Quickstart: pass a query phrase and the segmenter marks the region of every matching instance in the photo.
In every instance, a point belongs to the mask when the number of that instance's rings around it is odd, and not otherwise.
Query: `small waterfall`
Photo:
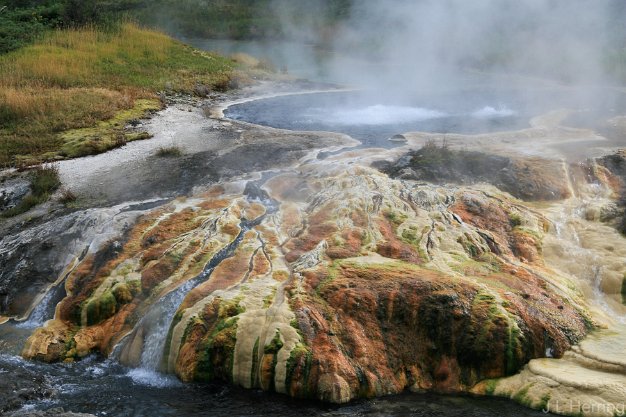
[[[161,365],[170,327],[176,313],[188,293],[202,283],[208,280],[215,267],[225,259],[231,257],[242,241],[246,232],[258,225],[269,215],[276,212],[279,205],[255,184],[250,182],[246,188],[248,198],[263,203],[266,208],[266,213],[253,221],[243,219],[240,223],[241,231],[235,239],[215,255],[206,266],[203,272],[194,278],[186,282],[157,301],[137,324],[131,334],[114,348],[112,356],[119,359],[127,344],[132,343],[137,336],[144,338],[139,366],[130,370],[128,374],[136,383],[158,387],[174,386],[181,383],[174,377],[161,373]],[[266,181],[263,177],[260,181]]]
[[[165,297],[157,304],[157,308],[151,310],[149,314],[141,320],[150,324],[146,330],[147,334],[144,340],[144,348],[141,357],[141,367],[153,370],[158,370],[161,362],[163,352],[167,334],[175,313],[189,291],[197,285],[194,279],[187,282],[176,290],[172,292]]]
[[[14,326],[21,329],[35,329],[44,325],[46,321],[50,320],[54,318],[57,303],[61,301],[65,294],[64,287],[64,280],[60,284],[49,289],[45,295],[32,311],[27,320],[18,323]]]
[[[33,310],[27,320],[26,320],[15,325],[17,328],[28,329],[34,329],[43,326],[46,321],[51,318],[54,313],[54,306],[51,306],[51,302],[53,298],[54,293],[54,289],[50,289],[35,308]],[[49,313],[52,308],[52,314]]]
[[[554,227],[554,236],[546,236],[547,250],[544,254],[546,261],[561,270],[579,279],[583,286],[587,286],[586,294],[595,305],[609,317],[619,323],[626,323],[626,315],[622,314],[617,306],[604,291],[603,280],[612,273],[617,273],[616,265],[621,263],[617,260],[619,247],[623,247],[623,238],[612,226],[601,224],[598,219],[587,220],[587,210],[591,207],[599,207],[611,201],[610,195],[611,191],[603,184],[599,182],[585,184],[578,184],[576,196],[562,202],[549,210],[548,217],[552,220]]]
[[[139,322],[136,327],[144,332],[143,350],[141,356],[140,366],[129,371],[128,375],[137,383],[158,387],[177,385],[179,381],[173,377],[161,374],[159,370],[170,325],[178,308],[189,291],[201,283],[210,275],[211,269],[188,281],[159,300]]]

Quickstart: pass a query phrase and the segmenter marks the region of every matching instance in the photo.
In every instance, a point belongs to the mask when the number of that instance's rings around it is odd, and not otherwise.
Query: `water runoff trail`
[[[240,231],[234,240],[216,254],[206,266],[203,272],[194,278],[186,282],[157,301],[137,324],[129,336],[142,329],[144,341],[141,357],[140,366],[129,371],[128,375],[135,381],[139,383],[161,387],[176,385],[180,383],[175,377],[160,372],[166,342],[170,327],[176,312],[188,293],[196,287],[209,279],[214,269],[224,260],[232,256],[247,232],[262,223],[266,217],[276,212],[278,208],[278,203],[267,198],[262,201],[266,209],[266,213],[253,221],[243,219],[240,223]],[[112,357],[118,358],[124,344],[123,340],[114,350]],[[130,339],[127,335],[126,339]]]

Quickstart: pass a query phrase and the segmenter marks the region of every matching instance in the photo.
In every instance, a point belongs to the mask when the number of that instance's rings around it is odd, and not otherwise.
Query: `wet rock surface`
[[[611,330],[600,330],[595,332],[559,360],[551,359],[537,359],[532,361],[517,375],[497,381],[483,383],[474,388],[476,393],[486,393],[513,398],[524,405],[563,415],[589,415],[610,417],[624,414],[624,396],[626,392],[626,354],[623,348],[625,341],[623,325]]]
[[[23,198],[30,192],[30,182],[25,178],[18,176],[11,176],[8,178],[0,178],[0,214],[5,211],[18,206]]]
[[[156,155],[157,149],[151,154],[125,155],[125,149],[117,150],[121,157],[102,155],[91,157],[91,161],[71,161],[61,164],[61,177],[72,191],[86,200],[87,204],[101,203],[114,204],[130,201],[140,201],[148,199],[180,196],[191,193],[194,187],[205,186],[237,176],[275,168],[287,167],[316,149],[352,143],[348,138],[335,134],[320,134],[312,133],[302,134],[280,131],[270,131],[248,127],[244,130],[231,124],[222,130],[222,123],[205,118],[194,112],[194,124],[185,127],[178,137],[168,140],[164,138],[163,146],[178,146],[183,154],[179,157],[165,158]],[[155,135],[163,134],[163,129],[172,128],[163,121],[155,120],[147,128],[155,130]],[[171,109],[167,115],[174,120],[186,117],[183,111]],[[142,143],[132,144],[137,148],[149,146]],[[188,135],[194,139],[190,144],[185,139]]]
[[[50,399],[56,395],[56,391],[46,377],[33,370],[24,368],[18,364],[11,366],[11,362],[3,362],[3,366],[0,369],[0,401],[0,415],[12,415],[7,413],[20,409],[22,405],[28,401]]]
[[[287,167],[318,149],[352,144],[353,140],[345,136],[331,133],[299,133],[237,125],[230,122],[206,118],[200,110],[198,99],[189,103],[173,98],[170,107],[158,117],[147,121],[147,128],[156,135],[152,140],[134,142],[113,151],[95,156],[60,162],[59,169],[64,186],[77,196],[78,202],[70,209],[59,203],[56,198],[22,215],[7,219],[0,219],[0,261],[3,266],[0,270],[0,315],[21,317],[28,312],[34,301],[41,299],[48,288],[69,272],[68,267],[88,252],[96,251],[107,240],[122,239],[125,231],[140,213],[173,197],[190,194],[196,189],[209,187],[213,184],[240,176],[270,169]],[[181,141],[182,156],[174,158],[159,158],[155,153],[159,146],[170,146]],[[218,104],[226,100],[225,95],[214,98]]]
[[[610,155],[597,159],[598,164],[608,170],[609,174],[606,180],[619,198],[614,210],[606,210],[609,214],[604,216],[606,220],[618,219],[616,226],[621,233],[626,234],[626,150],[622,150]]]
[[[140,212],[128,209],[128,204],[106,209],[93,209],[69,214],[35,226],[25,228],[14,234],[8,234],[0,239],[0,261],[2,265],[0,272],[0,315],[20,317],[24,316],[33,302],[43,296],[50,286],[59,281],[88,253],[109,240],[122,239],[125,227],[134,222]]]

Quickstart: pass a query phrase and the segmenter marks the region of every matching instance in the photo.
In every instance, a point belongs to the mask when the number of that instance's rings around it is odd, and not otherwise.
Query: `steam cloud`
[[[333,57],[325,61],[318,71],[327,78],[360,86],[374,86],[384,91],[403,92],[441,87],[454,88],[466,84],[477,70],[548,78],[568,84],[585,85],[602,83],[608,79],[607,64],[612,48],[624,47],[626,12],[625,1],[617,0],[391,0],[384,1],[366,0],[354,1],[348,18],[340,23],[331,34],[322,31],[322,39],[313,39],[319,33],[319,17],[332,5],[330,1],[311,1],[305,10],[287,6],[284,1],[276,0],[275,8],[282,17],[283,29],[295,39],[331,44]],[[316,60],[310,59],[307,65]]]

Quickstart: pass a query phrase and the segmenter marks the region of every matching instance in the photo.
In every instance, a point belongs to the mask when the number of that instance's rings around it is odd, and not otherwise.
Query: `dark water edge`
[[[182,384],[173,377],[155,374],[151,378],[153,385],[135,383],[136,372],[114,362],[93,356],[77,363],[49,365],[25,361],[16,356],[0,355],[0,378],[26,377],[30,374],[38,374],[55,392],[49,399],[28,401],[22,410],[47,410],[59,407],[76,412],[89,413],[101,416],[291,416],[295,417],[316,416],[407,416],[430,417],[441,416],[462,417],[542,416],[543,412],[531,410],[501,398],[408,393],[375,399],[358,401],[342,406],[293,399],[283,395],[233,387],[223,383],[197,384]],[[142,374],[142,381],[150,379]]]

